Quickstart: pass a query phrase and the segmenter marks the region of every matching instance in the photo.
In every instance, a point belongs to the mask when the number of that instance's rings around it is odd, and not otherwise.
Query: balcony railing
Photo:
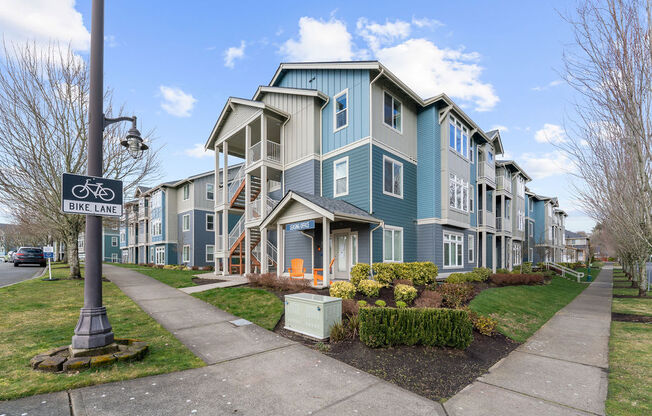
[[[268,140],[266,143],[266,155],[265,160],[274,162],[281,163],[281,144]],[[250,147],[248,160],[247,162],[249,165],[257,162],[261,160],[262,156],[262,141],[259,142]]]
[[[512,231],[512,222],[510,218],[497,217],[495,220],[496,225],[496,229],[497,231],[510,232]]]
[[[512,192],[512,183],[511,179],[501,175],[499,175],[496,179],[496,186],[497,190],[502,190],[506,191],[510,193]]]
[[[479,162],[478,165],[478,178],[481,179],[483,178],[491,182],[495,182],[495,167],[494,165],[487,162]]]
[[[495,213],[484,210],[479,210],[478,213],[478,222],[479,226],[482,226],[491,228],[495,228]]]
[[[262,219],[275,207],[278,201],[268,196],[265,198],[259,195],[260,196],[248,204],[247,205],[247,220],[254,221]]]

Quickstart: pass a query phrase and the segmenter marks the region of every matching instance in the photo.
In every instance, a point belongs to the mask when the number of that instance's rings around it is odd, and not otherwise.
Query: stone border
[[[148,345],[144,342],[131,339],[122,339],[116,338],[112,352],[94,356],[73,357],[71,349],[69,345],[55,348],[44,353],[37,355],[30,360],[30,366],[35,370],[47,372],[79,372],[87,369],[98,368],[111,365],[117,362],[124,362],[142,360],[148,352]]]

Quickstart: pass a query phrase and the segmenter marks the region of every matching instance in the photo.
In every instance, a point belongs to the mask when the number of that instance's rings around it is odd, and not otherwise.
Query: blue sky
[[[593,222],[577,209],[565,155],[550,142],[564,142],[563,126],[572,116],[574,92],[561,81],[562,52],[572,41],[572,33],[558,13],[568,11],[571,1],[381,2],[279,2],[279,8],[256,2],[174,1],[143,2],[112,0],[105,3],[105,85],[114,89],[115,100],[137,115],[143,130],[154,129],[157,142],[165,146],[162,156],[165,180],[176,179],[214,168],[212,155],[203,155],[198,146],[204,144],[228,96],[251,98],[258,85],[268,83],[280,62],[294,60],[379,59],[424,97],[443,91],[456,100],[485,131],[500,126],[507,157],[516,160],[535,180],[528,185],[537,193],[560,197],[561,207],[569,213],[567,229],[589,231]],[[56,0],[8,0],[0,4],[0,27],[6,39],[51,39],[71,41],[78,54],[87,59],[91,1]]]

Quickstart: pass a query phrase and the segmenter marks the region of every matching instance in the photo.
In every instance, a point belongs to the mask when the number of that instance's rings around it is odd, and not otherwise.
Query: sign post
[[[51,260],[54,256],[54,248],[51,246],[44,246],[43,249],[44,257],[48,259],[48,266],[49,278],[43,280],[53,281],[52,277],[51,268]]]

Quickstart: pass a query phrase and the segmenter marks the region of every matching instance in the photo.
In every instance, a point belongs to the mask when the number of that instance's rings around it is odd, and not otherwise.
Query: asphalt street
[[[22,265],[18,267],[14,267],[12,263],[0,262],[0,287],[7,286],[11,284],[27,280],[41,274],[45,269],[37,265]]]

